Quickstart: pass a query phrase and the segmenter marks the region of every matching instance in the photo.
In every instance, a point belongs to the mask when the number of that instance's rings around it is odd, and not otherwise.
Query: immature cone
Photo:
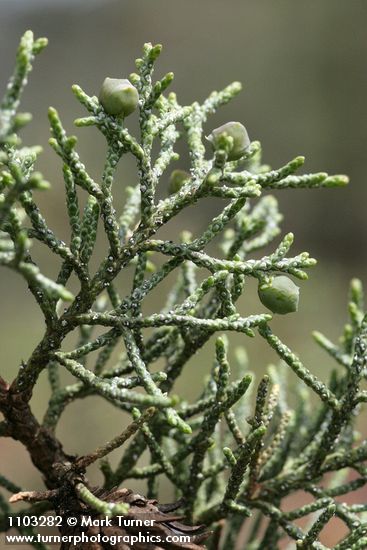
[[[133,112],[137,108],[139,99],[138,91],[131,83],[128,79],[116,79],[107,77],[104,81],[101,88],[99,96],[99,100],[106,112],[110,115],[118,116],[124,118]]]
[[[232,138],[233,142],[232,146],[228,152],[228,160],[232,161],[240,159],[243,156],[250,144],[250,140],[246,128],[239,122],[235,122],[231,121],[213,130],[207,139],[210,141],[214,150],[223,149],[223,138],[228,137]]]
[[[268,309],[274,313],[281,314],[296,312],[298,308],[299,298],[299,287],[289,278],[285,276],[278,276],[273,279],[271,283],[264,283],[259,285],[258,294],[261,301]]]
[[[177,170],[173,170],[170,176],[169,185],[169,194],[173,194],[178,192],[190,177],[189,173],[185,171],[180,169],[175,169]]]

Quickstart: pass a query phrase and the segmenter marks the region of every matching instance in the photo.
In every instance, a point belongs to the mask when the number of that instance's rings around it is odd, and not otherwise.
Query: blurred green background
[[[339,335],[345,316],[348,281],[355,275],[366,281],[367,269],[365,258],[367,185],[365,172],[367,141],[367,38],[366,29],[367,3],[363,0],[310,0],[263,0],[259,2],[244,0],[154,0],[0,0],[0,87],[4,88],[11,72],[19,37],[28,28],[49,38],[49,46],[36,61],[23,101],[22,110],[31,110],[34,121],[23,133],[25,144],[41,143],[45,149],[38,165],[53,185],[52,190],[39,197],[42,209],[51,226],[61,238],[68,238],[60,163],[48,145],[47,106],[52,105],[58,109],[68,132],[79,136],[79,151],[91,174],[98,180],[102,171],[105,149],[104,142],[94,129],[73,130],[73,120],[84,113],[69,89],[73,83],[79,83],[90,95],[97,94],[104,77],[127,77],[134,68],[134,59],[139,56],[143,42],[163,43],[164,49],[157,67],[157,77],[172,69],[176,73],[173,88],[182,104],[204,99],[213,89],[220,89],[233,80],[240,80],[245,85],[242,94],[209,121],[206,131],[229,120],[239,120],[245,124],[251,137],[262,142],[265,161],[276,168],[300,153],[306,156],[305,171],[324,171],[349,174],[352,183],[346,189],[284,192],[276,194],[284,215],[283,232],[291,230],[297,235],[293,251],[309,250],[320,262],[310,273],[310,281],[301,284],[301,304],[299,314],[273,322],[277,332],[305,361],[315,374],[325,379],[331,363],[313,344],[310,333],[313,328],[321,329],[333,339]],[[12,379],[22,359],[26,359],[42,334],[43,321],[22,280],[11,273],[1,271],[0,299],[1,317],[0,371],[8,381]],[[109,406],[95,398],[72,405],[65,414],[58,433],[70,453],[90,450],[120,429],[125,420]],[[37,488],[39,483],[26,455],[17,443],[2,443],[2,470],[26,488]],[[195,397],[212,358],[212,347],[208,347],[191,362],[179,387],[189,398]],[[185,224],[194,234],[201,230],[218,209],[216,201],[208,201],[178,221],[177,230]],[[238,336],[233,339],[235,344],[245,343],[248,348],[252,369],[261,374],[274,356],[258,338],[248,343]],[[122,205],[124,185],[135,183],[134,163],[129,161],[121,167],[116,188],[117,204]],[[255,285],[250,284],[239,308],[246,313],[264,311],[257,298]],[[43,378],[33,400],[36,415],[42,416],[47,398],[47,382]],[[39,251],[39,258],[47,275],[55,274],[57,264],[45,252]],[[156,292],[149,307],[158,306],[161,294]],[[19,461],[24,465],[19,473]]]

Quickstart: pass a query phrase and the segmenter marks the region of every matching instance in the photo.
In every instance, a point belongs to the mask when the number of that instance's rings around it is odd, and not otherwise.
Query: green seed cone
[[[250,140],[246,128],[239,122],[229,122],[213,130],[207,139],[211,142],[214,151],[223,148],[223,138],[228,137],[232,138],[233,144],[228,154],[228,160],[233,161],[241,158],[250,144]]]
[[[132,113],[138,106],[139,97],[137,89],[133,86],[129,80],[125,79],[116,79],[107,77],[104,81],[101,88],[99,96],[99,100],[106,112],[110,115],[125,117]]]
[[[285,314],[295,312],[298,310],[299,296],[299,287],[289,278],[285,276],[276,276],[270,284],[263,284],[259,286],[258,293],[260,300],[264,306],[274,313],[281,314]]]
[[[177,170],[173,170],[170,176],[169,185],[169,194],[173,194],[178,192],[182,187],[189,178],[190,180],[190,175],[189,173],[185,171],[180,169],[175,169]]]

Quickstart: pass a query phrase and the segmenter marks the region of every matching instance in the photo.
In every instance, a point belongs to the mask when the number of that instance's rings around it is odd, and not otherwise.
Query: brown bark
[[[0,410],[4,416],[9,436],[21,442],[27,449],[34,465],[43,474],[45,483],[49,490],[45,492],[23,492],[11,497],[10,502],[17,502],[21,500],[36,502],[48,498],[57,514],[65,518],[69,515],[77,516],[79,527],[69,528],[65,520],[60,534],[76,535],[81,533],[80,520],[82,516],[91,516],[96,519],[103,518],[79,499],[74,489],[75,480],[86,482],[82,472],[76,473],[70,462],[75,462],[75,458],[68,455],[64,452],[61,444],[52,432],[41,426],[31,411],[29,404],[29,397],[8,386],[0,377]],[[126,519],[147,519],[154,520],[154,525],[147,527],[129,526],[123,527],[116,524],[116,518],[112,526],[100,527],[90,526],[83,530],[89,536],[99,534],[108,536],[147,535],[160,536],[162,541],[159,545],[143,542],[134,543],[133,548],[137,550],[203,550],[206,548],[201,544],[210,534],[206,532],[202,534],[202,526],[189,526],[180,522],[181,517],[170,513],[175,507],[160,507],[156,500],[149,500],[126,489],[119,489],[108,492],[99,488],[94,492],[98,498],[115,503],[125,502],[131,505]],[[113,548],[108,544],[84,543],[72,547],[78,550],[100,550]],[[188,535],[191,542],[183,543],[165,542],[168,535]],[[118,550],[127,550],[131,547],[123,541],[112,547]],[[64,542],[59,550],[68,550],[72,546]]]
[[[64,453],[62,446],[54,434],[47,429],[41,426],[33,414],[29,405],[29,399],[25,398],[24,392],[19,393],[9,386],[1,378],[0,387],[0,410],[4,417],[7,427],[7,435],[20,442],[25,446],[35,467],[42,473],[46,486],[50,489],[57,488],[59,483],[59,477],[53,467],[54,463],[70,461],[72,457]]]

